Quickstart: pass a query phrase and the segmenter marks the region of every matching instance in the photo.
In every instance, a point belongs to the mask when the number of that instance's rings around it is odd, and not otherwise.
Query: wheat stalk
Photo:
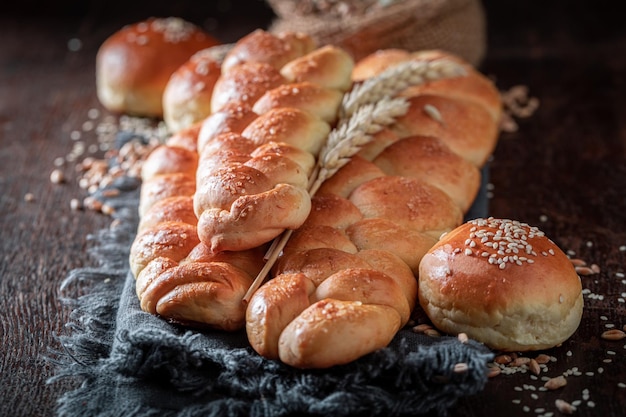
[[[464,75],[466,71],[462,65],[447,59],[438,60],[413,60],[401,63],[386,70],[380,74],[354,86],[352,90],[343,97],[340,113],[340,118],[344,119],[348,118],[361,106],[378,101],[384,97],[390,97],[410,86],[440,79]]]
[[[361,148],[372,140],[374,136],[386,126],[391,125],[397,117],[404,115],[408,111],[409,102],[403,98],[393,98],[385,97],[375,103],[371,103],[361,106],[346,122],[341,124],[330,133],[326,143],[320,152],[315,172],[311,176],[309,184],[309,194],[313,197],[323,182],[331,177],[349,161]]]
[[[341,117],[336,128],[331,131],[324,146],[320,152],[316,166],[309,177],[308,190],[310,197],[314,196],[322,184],[346,164],[366,144],[372,140],[375,134],[394,122],[396,118],[407,113],[409,103],[406,98],[391,98],[400,91],[412,85],[420,84],[426,81],[461,75],[465,72],[462,66],[454,62],[446,60],[436,61],[411,61],[400,64],[354,87],[352,91],[344,96],[339,113]],[[265,279],[292,235],[293,230],[286,230],[279,238],[275,239],[266,254],[266,262],[242,300],[247,303]]]

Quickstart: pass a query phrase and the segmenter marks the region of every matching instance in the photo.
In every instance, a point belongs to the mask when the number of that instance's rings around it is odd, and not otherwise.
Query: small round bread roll
[[[539,229],[520,222],[490,217],[467,222],[442,237],[423,258],[419,267],[419,302],[435,326],[446,333],[457,334],[462,332],[495,350],[510,351],[527,351],[547,349],[558,345],[568,339],[578,328],[582,316],[583,302],[581,281],[568,257]]]
[[[176,17],[152,18],[124,27],[112,35],[100,46],[96,59],[96,84],[98,97],[103,106],[111,111],[142,116],[162,117],[162,106],[162,98],[164,90],[172,73],[190,58],[197,51],[217,45],[219,42],[194,24]]]

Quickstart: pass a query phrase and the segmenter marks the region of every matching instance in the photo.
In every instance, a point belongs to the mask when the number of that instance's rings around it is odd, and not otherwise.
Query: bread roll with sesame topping
[[[464,333],[494,349],[505,351],[527,351],[547,349],[558,345],[566,340],[576,331],[582,317],[583,301],[581,281],[568,257],[539,229],[520,222],[503,219],[488,218],[470,221],[443,236],[422,259],[419,268],[419,301],[435,326],[445,332],[453,334]]]
[[[142,116],[162,117],[163,113],[162,99],[164,90],[171,75],[197,51],[217,45],[220,42],[195,25],[176,16],[166,18],[152,18],[126,26],[107,38],[98,51],[96,58],[96,84],[98,97],[103,106],[111,111]]]

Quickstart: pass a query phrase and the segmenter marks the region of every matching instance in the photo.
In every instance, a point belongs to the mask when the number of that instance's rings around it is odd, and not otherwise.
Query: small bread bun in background
[[[583,301],[581,280],[567,256],[538,228],[516,221],[491,218],[470,221],[442,236],[423,258],[419,267],[419,302],[436,328],[450,334],[463,333],[495,350],[508,351],[527,351],[547,349],[559,345],[570,337],[579,326],[583,309]]]
[[[165,87],[171,75],[197,51],[217,45],[219,42],[197,26],[180,18],[175,17],[153,18],[123,27],[112,35],[100,46],[96,59],[96,84],[98,97],[102,105],[110,111],[140,116],[163,117],[162,98]]]

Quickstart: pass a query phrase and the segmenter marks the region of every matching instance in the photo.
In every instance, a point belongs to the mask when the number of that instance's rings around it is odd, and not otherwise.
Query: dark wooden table
[[[544,382],[525,372],[491,378],[482,394],[461,400],[451,412],[452,416],[497,416],[560,415],[554,404],[557,397],[577,404],[576,416],[620,416],[626,413],[626,340],[608,342],[599,336],[612,325],[621,329],[626,323],[626,63],[626,26],[608,1],[505,2],[485,1],[489,27],[488,53],[482,69],[503,91],[522,84],[541,104],[530,118],[520,119],[518,132],[503,132],[491,166],[492,197],[489,204],[491,215],[521,220],[540,227],[566,252],[600,268],[600,273],[582,276],[586,308],[578,333],[560,347],[545,352],[557,359],[542,376],[555,376],[577,367],[561,390],[545,392],[538,389]],[[69,382],[46,384],[54,369],[45,359],[50,348],[58,348],[54,335],[64,332],[70,311],[60,303],[59,284],[71,269],[90,264],[88,234],[109,225],[111,218],[91,210],[73,211],[69,200],[85,196],[69,170],[65,184],[52,184],[49,178],[56,158],[66,156],[75,144],[74,131],[82,131],[90,109],[100,107],[95,95],[94,68],[96,50],[105,38],[123,25],[153,15],[178,15],[206,26],[224,41],[233,41],[256,27],[265,27],[272,15],[260,1],[247,3],[230,10],[223,8],[229,2],[211,2],[201,7],[189,1],[163,6],[149,2],[83,2],[59,1],[41,10],[26,0],[0,13],[0,282],[0,387],[2,416],[52,416],[57,396],[74,386]]]

